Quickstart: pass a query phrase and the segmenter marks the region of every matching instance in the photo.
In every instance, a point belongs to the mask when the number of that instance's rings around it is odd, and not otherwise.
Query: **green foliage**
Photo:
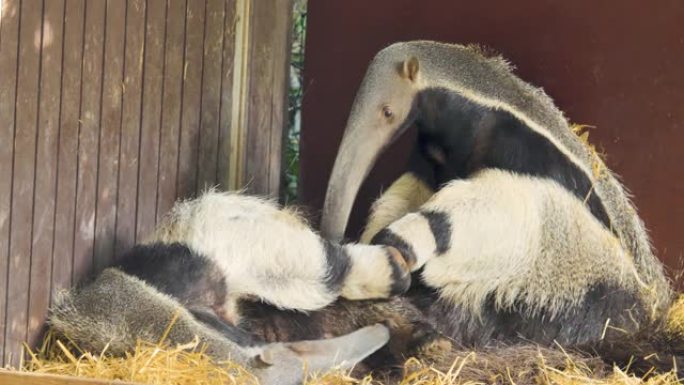
[[[298,0],[294,3],[290,74],[290,85],[288,95],[288,126],[285,134],[283,164],[283,178],[281,196],[286,203],[296,200],[298,188],[299,166],[299,151],[301,116],[301,105],[303,94],[302,84],[304,57],[304,46],[306,30],[306,1]]]

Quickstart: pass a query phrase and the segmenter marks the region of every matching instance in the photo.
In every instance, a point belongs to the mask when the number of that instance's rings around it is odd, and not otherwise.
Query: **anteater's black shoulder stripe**
[[[427,219],[430,229],[434,237],[436,245],[436,250],[438,254],[442,254],[448,251],[450,247],[451,233],[452,235],[451,223],[447,214],[443,212],[431,210],[426,210],[419,213]]]
[[[506,112],[498,111],[497,114],[506,114],[497,119],[506,125],[506,129],[495,130],[489,139],[489,150],[483,157],[483,167],[491,167],[504,169],[519,173],[553,180],[575,195],[580,201],[585,202],[593,216],[599,220],[607,229],[611,229],[611,223],[602,201],[593,189],[593,183],[589,176],[563,153],[546,137],[531,129],[521,121]]]
[[[325,280],[325,285],[332,291],[337,292],[342,286],[350,270],[350,257],[342,246],[333,243],[327,240],[323,240],[327,265],[328,268]]]
[[[495,168],[532,176],[553,180],[575,195],[607,229],[612,229],[610,218],[601,199],[593,190],[593,183],[590,176],[575,163],[548,138],[535,130],[509,112],[480,105],[466,98],[454,91],[441,88],[430,88],[419,95],[421,112],[417,124],[419,128],[419,139],[416,143],[417,150],[429,161],[429,148],[436,145],[443,153],[446,159],[442,162],[432,161],[436,184],[441,185],[455,179],[467,178],[475,172],[487,168]],[[416,162],[417,157],[412,157],[412,162]],[[423,165],[418,169],[422,170],[427,168]]]
[[[371,244],[380,245],[385,245],[395,247],[402,255],[408,264],[411,266],[417,262],[416,255],[411,245],[410,245],[403,239],[388,229],[386,228],[376,234],[371,241]]]
[[[135,246],[117,260],[113,265],[124,273],[141,279],[161,292],[177,299],[180,303],[206,307],[221,306],[225,301],[225,297],[228,290],[225,275],[216,263],[209,258],[196,252],[183,243],[154,243],[152,244]]]

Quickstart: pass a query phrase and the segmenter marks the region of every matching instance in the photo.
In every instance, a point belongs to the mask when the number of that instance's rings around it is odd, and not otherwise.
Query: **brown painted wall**
[[[378,50],[392,42],[415,39],[429,39],[463,43],[482,43],[500,52],[517,66],[517,75],[545,89],[573,122],[597,126],[590,133],[590,140],[606,152],[608,166],[618,173],[634,195],[639,211],[651,232],[659,255],[669,266],[676,267],[684,251],[684,62],[684,2],[677,0],[650,2],[635,0],[612,2],[547,0],[543,1],[381,0],[309,1],[301,155],[301,196],[303,202],[319,210],[322,205],[327,181],[354,95],[369,61]],[[399,174],[405,158],[405,151],[412,138],[410,133],[383,156],[363,187],[355,208],[349,235],[356,235],[365,217],[369,203]]]

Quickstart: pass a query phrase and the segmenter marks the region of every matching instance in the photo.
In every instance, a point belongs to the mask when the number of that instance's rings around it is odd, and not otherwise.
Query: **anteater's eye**
[[[384,106],[382,111],[385,118],[390,118],[393,116],[393,112],[389,106]]]

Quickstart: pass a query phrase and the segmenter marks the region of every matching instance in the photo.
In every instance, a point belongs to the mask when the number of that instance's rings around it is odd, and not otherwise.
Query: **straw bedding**
[[[454,351],[429,363],[412,359],[406,360],[400,376],[390,377],[382,373],[361,376],[339,371],[311,375],[306,384],[328,384],[332,385],[357,384],[443,385],[450,384],[572,385],[579,384],[606,385],[665,385],[681,383],[674,372],[650,375],[646,380],[630,375],[628,368],[609,367],[596,357],[584,356],[558,349],[541,348],[533,345],[499,347],[476,351]],[[20,370],[42,373],[57,374],[158,385],[215,384],[258,384],[257,379],[244,368],[232,362],[215,362],[203,352],[203,347],[195,340],[179,346],[169,346],[163,339],[155,342],[139,342],[134,350],[121,357],[110,356],[105,352],[86,352],[81,350],[70,341],[48,333],[41,347],[36,351],[28,350],[28,359]],[[670,333],[684,335],[684,297],[680,297],[670,311],[667,328]]]

